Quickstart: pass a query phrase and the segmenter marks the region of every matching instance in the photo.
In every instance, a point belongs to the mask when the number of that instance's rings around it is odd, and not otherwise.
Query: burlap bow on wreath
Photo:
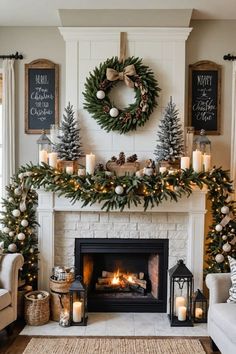
[[[133,88],[134,86],[134,82],[128,77],[136,75],[136,71],[134,65],[128,65],[122,70],[124,71],[119,72],[116,70],[111,68],[107,68],[106,72],[106,76],[109,81],[113,81],[120,80],[125,82],[126,86]]]

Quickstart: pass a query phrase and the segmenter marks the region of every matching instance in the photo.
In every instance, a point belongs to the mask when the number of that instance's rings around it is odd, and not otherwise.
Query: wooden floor
[[[0,354],[22,354],[25,348],[32,337],[28,336],[20,336],[19,334],[24,327],[24,323],[25,322],[17,320],[13,328],[13,332],[11,335],[7,335],[6,331],[0,331]],[[184,337],[186,338],[190,338],[199,339],[201,342],[206,352],[206,354],[213,354],[211,347],[210,338],[208,337]],[[214,354],[220,354],[220,352],[214,352]]]

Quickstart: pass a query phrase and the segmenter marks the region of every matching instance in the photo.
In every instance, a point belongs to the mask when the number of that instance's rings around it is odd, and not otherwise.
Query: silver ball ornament
[[[20,215],[20,210],[16,209],[15,208],[12,212],[12,215],[15,217],[19,217]]]
[[[14,189],[14,194],[17,195],[21,195],[22,193],[21,187],[20,189],[19,187]]]
[[[221,254],[217,254],[215,257],[216,262],[218,263],[222,263],[224,260],[224,256]]]
[[[17,251],[17,247],[16,244],[12,243],[13,244],[9,244],[8,249],[9,252],[15,253]]]
[[[101,100],[105,98],[105,92],[103,90],[99,90],[98,92],[97,90],[96,97]]]
[[[26,227],[28,226],[29,222],[25,219],[24,218],[21,222],[21,226]]]
[[[221,224],[218,224],[215,226],[215,230],[218,232],[222,231],[223,228]]]
[[[19,233],[17,236],[18,240],[23,241],[25,238],[25,234],[23,233]]]
[[[9,233],[10,231],[11,230],[7,227],[4,227],[3,230],[4,233]]]
[[[114,108],[111,108],[109,112],[110,116],[115,118],[116,117],[119,115],[119,110],[117,108],[113,107]]]
[[[231,246],[228,242],[224,244],[222,248],[224,252],[230,252],[231,250]]]
[[[119,195],[123,194],[124,190],[124,188],[123,187],[119,185],[120,186],[116,186],[115,191],[115,193]]]
[[[226,214],[230,213],[229,212],[229,207],[227,206],[223,206],[221,209],[221,213]]]

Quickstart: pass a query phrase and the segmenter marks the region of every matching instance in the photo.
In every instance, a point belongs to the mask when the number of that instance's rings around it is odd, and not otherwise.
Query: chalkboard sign
[[[221,74],[221,66],[211,61],[201,61],[189,66],[189,99],[188,124],[194,127],[197,134],[203,129],[209,134],[214,135],[220,134],[220,108]]]
[[[29,134],[40,134],[44,129],[48,133],[51,125],[58,123],[58,65],[46,59],[37,59],[28,64],[25,64],[25,132]]]

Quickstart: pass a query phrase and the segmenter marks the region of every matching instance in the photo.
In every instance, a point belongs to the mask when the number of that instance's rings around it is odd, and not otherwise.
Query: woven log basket
[[[33,326],[37,326],[45,324],[49,321],[50,316],[49,299],[49,293],[45,291],[32,291],[26,294],[25,295],[25,305],[24,310],[25,320],[27,324]],[[30,298],[31,294],[32,295],[38,296],[36,295],[40,293],[43,294],[44,297],[41,299],[34,298]]]

